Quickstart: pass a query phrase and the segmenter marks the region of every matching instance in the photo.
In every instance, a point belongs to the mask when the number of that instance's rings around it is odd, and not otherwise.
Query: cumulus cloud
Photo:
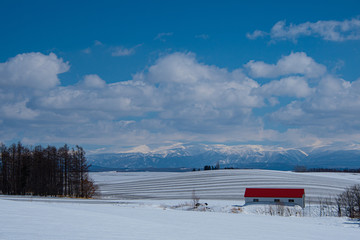
[[[151,82],[158,85],[158,89],[161,93],[164,103],[165,111],[160,112],[163,118],[179,121],[189,120],[188,124],[195,124],[200,131],[206,125],[199,120],[223,119],[236,119],[237,117],[249,115],[253,107],[261,106],[263,103],[262,98],[251,94],[252,90],[260,86],[257,82],[247,77],[239,70],[234,70],[232,73],[224,69],[199,63],[196,59],[194,54],[174,53],[158,60],[156,64],[150,67],[146,79]],[[192,128],[195,126],[187,126]]]
[[[44,95],[35,99],[31,102],[31,106],[38,108],[55,111],[69,112],[78,111],[78,114],[92,115],[92,117],[99,118],[105,117],[110,119],[127,116],[140,116],[147,111],[156,110],[157,107],[152,98],[154,96],[152,87],[140,82],[136,82],[132,81],[107,84],[96,75],[87,75],[83,82],[76,86],[72,86],[56,88]]]
[[[57,57],[54,53],[50,53],[49,55],[45,55],[41,53],[23,53],[25,54],[20,54],[10,59],[4,63],[0,63],[0,85],[3,87],[24,87],[31,88],[48,89],[60,84],[60,81],[58,77],[58,74],[66,72],[69,70],[70,66],[68,62],[64,62],[62,59]]]
[[[35,111],[31,109],[26,106],[27,102],[27,100],[24,100],[24,101],[12,103],[7,103],[3,104],[0,108],[0,112],[4,115],[5,118],[12,119],[20,119],[27,120],[36,119],[34,118],[38,116],[38,113]]]
[[[217,67],[204,65],[205,64],[198,63],[193,53],[174,53],[159,59],[154,65],[149,68],[149,74],[148,79],[155,83],[171,83],[188,84],[197,82],[202,80],[209,79],[214,79],[225,73],[226,69],[218,69]]]
[[[319,85],[315,87],[315,92],[306,99],[294,101],[270,115],[273,120],[288,126],[295,126],[300,127],[304,131],[316,133],[320,136],[326,136],[339,137],[339,133],[349,135],[356,134],[360,126],[360,84],[359,80],[352,82],[346,81],[342,79],[331,76],[326,76],[320,81]]]
[[[234,137],[239,138],[240,134],[261,128],[262,122],[251,114],[253,108],[264,105],[262,96],[253,95],[252,90],[259,87],[258,83],[242,73],[241,68],[233,71],[197,62],[195,54],[190,53],[174,53],[162,57],[146,70],[139,74],[135,74],[133,80],[119,82],[108,84],[96,74],[85,75],[79,83],[67,86],[58,86],[38,94],[28,94],[9,101],[7,106],[0,109],[3,118],[31,119],[35,122],[41,122],[41,126],[22,124],[28,127],[27,133],[36,131],[41,135],[39,128],[52,128],[42,134],[61,141],[61,137],[66,135],[83,142],[110,142],[124,141],[123,135],[127,135],[126,144],[133,142],[148,144],[150,140],[154,142],[165,141],[181,141],[209,139],[227,140]],[[4,92],[0,92],[0,98],[8,98]],[[253,133],[251,138],[262,138]]]
[[[0,133],[15,137],[22,136],[26,139],[32,139],[36,142],[65,142],[77,144],[85,144],[131,146],[177,142],[205,141],[221,143],[228,142],[269,141],[303,144],[308,140],[313,144],[317,142],[324,143],[347,138],[353,140],[359,139],[360,120],[360,80],[350,82],[329,74],[326,67],[303,53],[292,53],[279,59],[276,64],[254,61],[250,61],[242,68],[231,70],[199,62],[194,53],[185,53],[175,52],[161,57],[149,67],[134,75],[131,80],[115,82],[110,84],[96,74],[85,75],[78,83],[61,87],[58,74],[69,69],[69,64],[58,58],[53,54],[45,55],[37,53],[19,55],[1,64],[0,113]],[[39,66],[51,66],[47,70],[37,71],[37,76],[23,70],[28,68],[41,69],[38,65],[29,65],[19,60],[19,66],[11,68],[7,66],[13,64],[19,56],[34,59],[40,58],[43,62]],[[51,83],[46,88],[36,89],[25,82],[25,76],[29,76],[28,81],[35,83],[43,83],[50,75]],[[267,124],[268,118],[285,130],[281,132]],[[262,84],[251,78],[275,78],[262,80]],[[8,69],[16,69],[20,71],[18,75]],[[19,93],[16,87],[20,87],[26,90]],[[6,84],[9,80],[13,81],[12,85]],[[317,79],[309,84],[313,77]]]
[[[58,74],[68,71],[70,67],[68,62],[64,62],[61,58],[59,58],[53,53],[46,55],[39,53],[24,53],[16,56],[3,63],[0,63],[0,99],[2,103],[0,107],[1,122],[9,123],[5,121],[28,120],[33,120],[40,116],[41,111],[37,109],[32,109],[29,105],[30,101],[38,96],[40,96],[46,92],[57,87],[60,83],[58,76]]]
[[[91,75],[86,75],[81,83],[85,88],[101,88],[105,87],[106,83],[106,82],[97,75],[95,74],[89,74]]]
[[[304,52],[291,53],[291,54],[287,56],[283,56],[276,64],[268,64],[264,62],[251,60],[243,66],[249,71],[250,76],[257,78],[274,78],[280,76],[295,74],[300,74],[311,78],[320,76],[326,73],[326,68],[324,65],[316,63],[312,58],[307,56]]]
[[[360,40],[360,18],[354,18],[350,20],[338,21],[331,20],[327,21],[307,22],[299,24],[292,24],[287,25],[285,21],[279,21],[274,25],[269,33],[264,32],[256,29],[253,33],[248,33],[247,36],[250,39],[254,39],[265,36],[269,35],[272,40],[290,40],[295,41],[299,38],[305,36],[310,36],[319,37],[325,40],[330,41],[340,42],[350,40]]]
[[[263,85],[258,91],[264,95],[262,96],[287,96],[291,97],[304,98],[309,96],[313,93],[313,89],[309,87],[309,86],[305,78],[301,77],[291,76],[293,77],[289,77],[278,80],[271,81],[271,82]]]

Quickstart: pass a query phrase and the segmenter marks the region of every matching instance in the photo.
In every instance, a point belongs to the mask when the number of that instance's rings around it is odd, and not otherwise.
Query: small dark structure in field
[[[246,188],[244,198],[245,196],[245,204],[277,204],[288,205],[292,206],[297,205],[301,206],[303,209],[305,206],[305,193],[304,189],[299,189],[277,188]]]

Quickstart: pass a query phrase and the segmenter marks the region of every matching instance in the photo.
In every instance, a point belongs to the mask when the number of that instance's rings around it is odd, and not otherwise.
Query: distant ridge
[[[198,145],[184,144],[177,144],[171,147],[163,148],[152,151],[144,147],[139,149],[146,150],[141,152],[131,151],[120,153],[113,153],[93,154],[88,156],[88,161],[97,168],[112,169],[141,169],[162,168],[166,169],[193,168],[202,168],[206,165],[215,165],[219,162],[221,167],[250,168],[280,170],[293,170],[295,166],[305,166],[309,168],[360,168],[360,150],[355,149],[343,150],[331,150],[326,148],[308,149],[288,149],[272,147],[266,147],[258,145],[243,145],[233,146],[196,144]]]

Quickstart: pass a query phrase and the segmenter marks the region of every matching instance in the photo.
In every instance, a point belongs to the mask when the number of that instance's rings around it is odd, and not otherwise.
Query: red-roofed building
[[[245,204],[261,203],[262,204],[275,204],[294,205],[298,205],[304,208],[305,206],[305,193],[304,189],[297,189],[277,188],[246,188],[244,198],[245,196]]]

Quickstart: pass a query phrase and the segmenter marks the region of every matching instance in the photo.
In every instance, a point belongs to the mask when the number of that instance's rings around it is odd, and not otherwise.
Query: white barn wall
[[[303,198],[280,198],[276,197],[272,198],[256,197],[245,197],[245,204],[278,204],[291,205],[289,206],[297,205],[301,206],[303,209],[305,206],[305,200],[303,195]],[[293,202],[289,202],[289,199],[293,199],[295,201]],[[273,200],[278,199],[280,200],[280,202],[276,202]],[[253,199],[258,199],[258,202],[254,202]]]

